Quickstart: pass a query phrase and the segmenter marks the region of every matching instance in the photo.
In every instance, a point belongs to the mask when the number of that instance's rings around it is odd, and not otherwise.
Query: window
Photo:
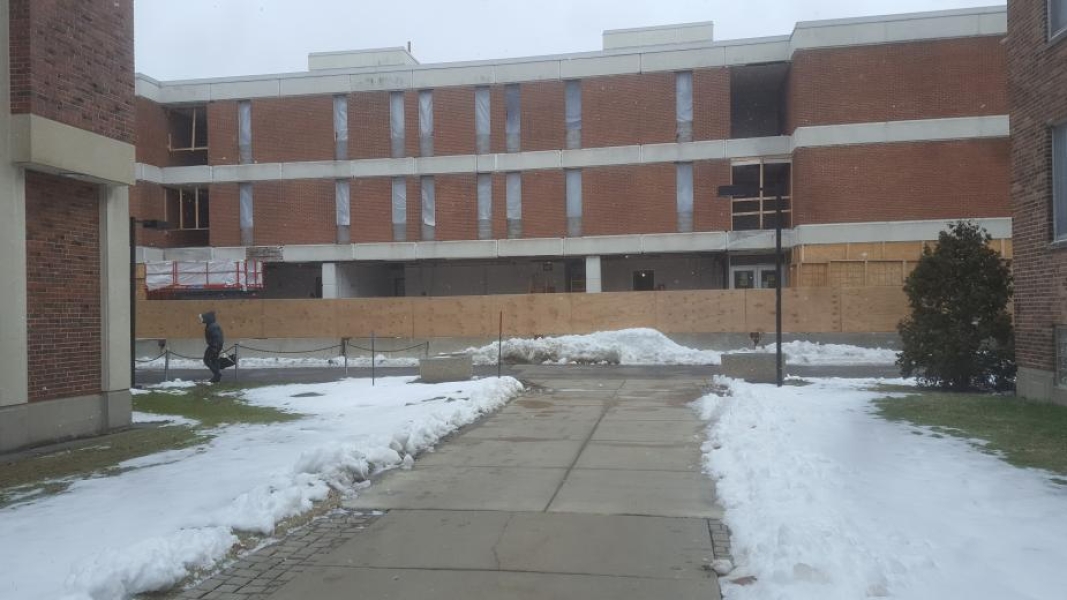
[[[1049,37],[1054,38],[1063,33],[1067,32],[1067,0],[1048,0]]]
[[[480,173],[477,177],[477,212],[479,239],[485,240],[492,239],[492,174],[484,173]]]
[[[391,204],[393,231],[393,241],[406,241],[407,201],[407,183],[405,177],[394,177],[392,181]]]
[[[184,107],[170,108],[166,111],[168,125],[168,148],[171,154],[171,166],[192,166],[208,164],[208,140],[207,111],[205,106],[188,106]]]
[[[567,235],[570,237],[580,237],[582,234],[582,171],[579,169],[567,169],[565,172],[565,196],[567,223]]]
[[[475,89],[475,108],[476,152],[480,154],[490,153],[491,111],[491,98],[490,89],[484,86],[480,86]]]
[[[513,239],[522,237],[522,175],[518,172],[510,172],[506,174],[506,196],[505,200],[506,208],[506,216],[508,232],[508,237]]]
[[[169,188],[165,190],[167,203],[166,212],[166,220],[175,228],[181,230],[205,230],[209,228],[209,203],[208,190],[204,188]]]
[[[434,126],[433,103],[433,90],[421,90],[418,95],[419,107],[419,124],[420,156],[433,156],[434,152]]]
[[[581,90],[581,82],[577,80],[570,80],[565,83],[565,115],[566,149],[577,149],[581,147],[582,113]]]
[[[435,181],[433,176],[423,176],[421,179],[421,239],[425,241],[431,241],[435,239],[436,214],[435,187]]]
[[[749,197],[733,197],[732,202],[732,229],[736,231],[771,229],[775,228],[776,208],[776,194],[779,190],[782,194],[783,228],[791,227],[790,163],[768,159],[753,162],[735,163],[732,172],[733,184],[746,186],[756,191]]]
[[[505,118],[506,152],[520,152],[520,144],[521,127],[520,115],[521,109],[521,90],[519,84],[510,84],[505,86]]]
[[[1063,124],[1052,129],[1053,154],[1052,167],[1052,189],[1054,220],[1054,237],[1055,241],[1067,240],[1067,124]]]
[[[692,72],[678,72],[676,76],[676,117],[677,125],[676,142],[691,142],[693,138],[693,89]]]
[[[677,228],[678,232],[685,233],[692,232],[693,228],[693,163],[677,163],[676,168],[676,196]]]
[[[737,266],[731,267],[731,289],[775,289],[777,277],[775,265],[748,265],[746,266]]]
[[[250,246],[254,244],[254,206],[253,185],[250,183],[239,183],[239,219],[241,235],[241,242],[243,246]]]
[[[252,107],[250,101],[240,101],[238,105],[239,143],[240,160],[241,164],[249,164],[253,162],[252,147]]]
[[[405,109],[404,92],[398,91],[390,92],[390,126],[391,154],[393,158],[401,158],[405,156]]]
[[[632,280],[633,284],[632,287],[633,291],[653,291],[655,288],[655,278],[653,270],[642,270],[638,271],[634,271]]]
[[[348,132],[348,96],[338,95],[333,98],[334,122],[335,148],[335,159],[339,160],[343,160],[347,159]]]

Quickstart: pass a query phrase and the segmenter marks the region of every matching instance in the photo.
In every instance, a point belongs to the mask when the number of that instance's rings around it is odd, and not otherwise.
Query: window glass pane
[[[398,177],[392,179],[392,194],[391,198],[392,210],[392,222],[395,224],[402,224],[406,223],[407,194],[406,179],[402,177]]]
[[[1067,30],[1067,0],[1049,0],[1049,11],[1050,33],[1054,35],[1062,31]]]
[[[733,230],[737,231],[752,230],[758,230],[760,227],[760,220],[759,215],[753,215],[749,216],[737,216],[733,217]]]
[[[520,133],[521,123],[520,119],[521,103],[521,93],[519,84],[510,84],[505,87],[505,118],[506,148],[507,152],[516,152],[520,151]]]
[[[766,212],[763,217],[763,225],[764,229],[774,229],[776,220],[776,212]],[[791,222],[790,213],[783,213],[782,218],[782,228],[789,228]]]
[[[522,216],[522,178],[521,173],[515,172],[509,172],[506,176],[506,217],[510,220],[519,220]]]
[[[773,195],[780,192],[784,196],[790,195],[790,169],[791,165],[788,163],[773,163],[764,165],[764,179],[765,195]]]
[[[745,201],[734,201],[733,206],[733,214],[748,213],[759,213],[761,204],[760,200],[747,200]]]
[[[775,270],[761,270],[761,288],[773,289],[777,287],[777,275]]]
[[[676,76],[676,106],[677,142],[687,142],[692,141],[693,101],[692,72],[678,72]]]
[[[760,164],[733,166],[733,185],[742,185],[757,188],[760,186]]]
[[[182,191],[181,214],[181,229],[195,229],[197,226],[196,218],[197,216],[195,190]]]
[[[239,131],[239,143],[240,159],[243,164],[252,163],[252,152],[251,148],[252,138],[252,133],[251,114],[252,110],[250,101],[242,101],[238,103]]]
[[[475,115],[476,145],[478,153],[488,153],[490,149],[491,105],[491,96],[489,87],[480,86],[475,89]]]
[[[754,278],[755,272],[752,270],[738,270],[733,272],[733,287],[736,289],[750,289],[754,287]]]
[[[240,225],[242,229],[253,228],[253,188],[251,183],[242,183],[239,185],[240,207]]]
[[[566,203],[566,216],[569,218],[577,218],[582,216],[582,172],[578,169],[567,169],[565,173]]]
[[[203,189],[199,191],[198,214],[198,228],[205,229],[209,227],[209,194],[207,189]]]
[[[1067,123],[1053,129],[1053,189],[1055,228],[1055,239],[1067,239]]]
[[[350,182],[347,180],[339,180],[335,182],[335,211],[336,225],[341,226],[350,226]]]
[[[579,80],[566,81],[565,88],[565,122],[567,130],[581,129],[582,119],[581,85]]]

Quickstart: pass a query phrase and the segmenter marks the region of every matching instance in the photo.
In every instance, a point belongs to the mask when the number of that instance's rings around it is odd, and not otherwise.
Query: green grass
[[[5,461],[0,457],[0,508],[63,492],[78,479],[116,475],[125,471],[117,466],[127,460],[163,451],[191,447],[211,441],[209,429],[227,423],[269,424],[300,419],[301,415],[247,404],[239,395],[248,385],[230,384],[187,388],[180,394],[159,391],[133,396],[133,410],[150,413],[181,416],[199,421],[198,426],[140,426],[103,436],[75,441],[36,453],[20,454]]]
[[[949,435],[966,438],[977,438],[987,442],[981,448],[995,453],[1014,466],[1044,469],[1067,476],[1067,407],[1029,402],[1013,397],[988,395],[935,392],[920,392],[901,398],[887,398],[875,400],[879,415],[889,420],[906,422],[931,428],[934,436]]]
[[[913,385],[879,383],[865,388],[869,391],[887,393],[903,393],[912,394],[916,392],[917,388]]]

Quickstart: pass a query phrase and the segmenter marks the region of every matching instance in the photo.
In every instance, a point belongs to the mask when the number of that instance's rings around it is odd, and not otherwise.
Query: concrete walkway
[[[643,378],[571,379],[563,375],[542,380],[547,389],[534,390],[420,458],[413,470],[391,472],[345,506],[360,511],[388,511],[366,528],[329,551],[310,557],[289,581],[265,597],[277,600],[361,598],[508,599],[576,598],[614,600],[661,598],[709,600],[720,597],[717,578],[704,566],[729,552],[712,483],[699,469],[702,425],[686,404],[698,397],[705,378],[648,376]]]

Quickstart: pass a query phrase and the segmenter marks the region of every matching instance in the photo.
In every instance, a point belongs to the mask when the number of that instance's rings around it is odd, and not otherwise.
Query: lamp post
[[[136,258],[136,229],[139,224],[145,229],[164,230],[169,229],[169,225],[166,221],[158,220],[141,220],[130,216],[129,223],[130,273],[129,305],[130,337],[130,388],[135,387],[136,363],[136,270],[137,263]]]
[[[780,189],[770,190],[756,186],[742,185],[727,185],[718,187],[718,197],[739,197],[746,198],[761,197],[763,193],[772,192],[775,197],[776,216],[775,221],[775,249],[776,275],[775,279],[776,297],[775,315],[776,329],[776,381],[778,388],[783,385],[782,332],[782,194]]]

